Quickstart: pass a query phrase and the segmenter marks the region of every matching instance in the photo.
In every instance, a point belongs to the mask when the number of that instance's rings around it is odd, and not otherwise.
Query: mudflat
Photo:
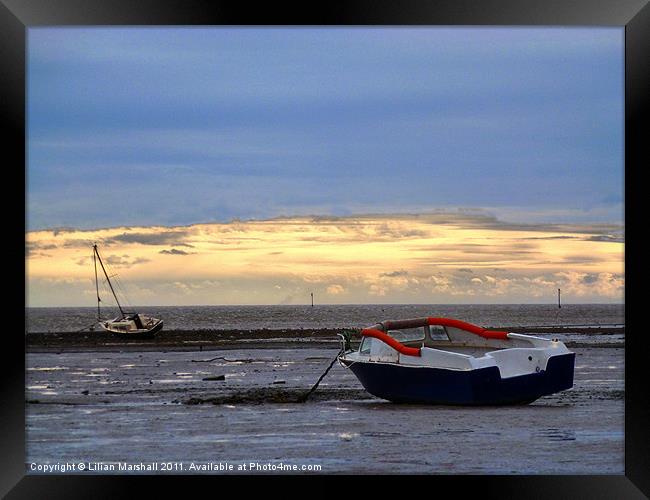
[[[100,464],[166,462],[180,463],[184,469],[171,470],[177,473],[237,473],[236,463],[317,465],[320,473],[620,474],[624,473],[624,348],[603,345],[576,348],[575,387],[524,406],[500,407],[459,407],[392,404],[369,395],[350,371],[336,364],[305,404],[296,402],[309,390],[339,350],[330,332],[314,342],[291,342],[291,348],[230,340],[225,348],[211,349],[209,345],[153,346],[122,345],[68,348],[27,345],[27,470],[37,464],[87,461]],[[125,473],[101,466],[93,473]]]
[[[245,348],[293,348],[334,345],[338,343],[337,334],[351,333],[353,341],[360,341],[359,328],[315,328],[303,329],[287,328],[285,329],[211,329],[189,330],[173,329],[160,331],[154,338],[123,337],[100,330],[92,331],[76,331],[30,332],[26,334],[26,347],[28,351],[93,350],[179,350]],[[561,327],[553,328],[506,327],[496,328],[516,333],[539,335],[552,335],[559,338],[569,346],[582,347],[596,344],[604,346],[620,347],[624,345],[625,328],[624,327],[570,328]]]

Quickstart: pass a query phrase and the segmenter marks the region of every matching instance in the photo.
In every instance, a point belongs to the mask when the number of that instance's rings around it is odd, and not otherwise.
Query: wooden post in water
[[[313,292],[311,292],[311,306],[314,307]]]
[[[558,308],[561,308],[561,290],[562,289],[558,288]]]

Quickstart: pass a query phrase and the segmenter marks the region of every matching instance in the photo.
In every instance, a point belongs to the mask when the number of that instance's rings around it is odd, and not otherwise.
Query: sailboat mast
[[[97,317],[98,321],[101,321],[100,308],[100,304],[101,300],[99,295],[98,286],[97,264],[97,261],[96,256],[94,251],[93,254],[94,268],[96,285],[97,303]]]
[[[97,249],[97,244],[93,245],[95,256],[96,254],[98,261],[99,259],[100,264],[105,275],[112,293],[113,293],[115,299],[122,316],[126,316],[120,304],[109,277],[107,273]]]

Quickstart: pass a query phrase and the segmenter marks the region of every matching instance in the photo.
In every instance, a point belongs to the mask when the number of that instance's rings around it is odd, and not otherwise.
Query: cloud
[[[433,293],[437,293],[449,291],[451,288],[452,282],[452,278],[439,275],[437,276],[430,276],[428,279],[431,285],[431,290]]]
[[[438,224],[453,224],[458,223],[468,227],[476,227],[506,231],[526,232],[571,233],[581,234],[590,233],[605,234],[620,229],[620,225],[613,223],[609,224],[571,223],[515,222],[499,219],[494,215],[483,209],[473,209],[466,212],[460,210],[456,213],[443,211],[434,218],[430,218],[431,223]],[[554,234],[543,238],[548,239],[572,239],[577,236],[562,234]],[[526,215],[526,211],[522,210],[521,214]]]
[[[397,277],[401,277],[406,276],[408,275],[408,271],[402,270],[399,271],[395,271],[386,273],[382,273],[381,272],[380,277],[390,277],[388,278]]]
[[[107,265],[129,269],[128,280],[142,287],[142,295],[130,295],[135,303],[158,301],[168,304],[222,303],[227,304],[307,304],[310,291],[324,303],[378,303],[538,302],[552,299],[560,286],[567,299],[588,302],[621,301],[623,297],[624,269],[624,243],[592,241],[588,237],[601,234],[602,226],[585,224],[576,231],[562,234],[498,229],[498,223],[481,228],[470,214],[461,214],[456,218],[444,213],[445,224],[431,223],[443,214],[391,215],[314,218],[308,217],[198,224],[192,226],[111,228],[89,231],[54,235],[50,230],[26,233],[26,248],[48,248],[49,258],[27,255],[28,292],[33,297],[50,297],[40,305],[57,304],[62,300],[44,279],[83,278],[92,275],[91,251],[79,243],[86,241],[111,242],[105,258]],[[382,236],[388,233],[404,235],[425,234],[396,240]],[[87,304],[87,297],[80,293],[65,298],[77,297],[78,304]],[[623,232],[621,226],[605,234]],[[181,267],[173,256],[183,256]],[[179,241],[189,246],[174,247]],[[561,234],[572,238],[552,238]],[[206,280],[220,286],[206,285]],[[153,295],[143,290],[156,290]]]
[[[109,255],[104,258],[104,262],[109,265],[114,267],[123,268],[129,268],[138,264],[146,263],[151,261],[151,259],[139,257],[137,258],[132,258],[128,255],[125,254],[121,256],[117,255]]]
[[[91,239],[86,239],[72,238],[68,239],[66,238],[61,245],[65,248],[83,248],[88,249],[88,251],[92,252],[92,247],[96,242]]]
[[[142,257],[132,258],[127,254],[119,255],[111,254],[103,257],[103,264],[118,268],[129,268],[135,265],[152,261],[150,259]],[[82,267],[88,266],[92,260],[92,256],[84,256],[75,260],[75,264]]]
[[[188,230],[168,230],[161,232],[127,232],[104,239],[104,243],[108,245],[114,245],[120,243],[133,243],[145,245],[170,245],[192,247],[192,245],[183,241],[192,233]]]
[[[576,238],[578,237],[574,236],[560,235],[562,236],[555,236],[535,237],[530,237],[524,239],[531,240],[553,240],[574,239],[578,239]]]
[[[611,273],[607,272],[591,273],[585,273],[570,271],[563,271],[554,274],[555,278],[561,286],[563,295],[569,294],[578,297],[583,297],[593,295],[610,297],[621,296],[624,289],[624,276],[620,273]]]
[[[623,40],[619,29],[400,29],[375,28],[242,30],[238,29],[38,29],[30,33],[29,207],[27,211],[31,228],[57,225],[178,224],[230,219],[234,215],[267,219],[276,215],[337,214],[403,210],[419,212],[435,205],[520,203],[543,208],[566,207],[589,212],[597,200],[616,200],[622,184],[622,92],[620,74]],[[393,240],[427,237],[428,228],[388,227],[368,231],[372,237]],[[107,192],[119,192],[121,196],[97,196],[98,179]]]
[[[587,238],[588,241],[602,242],[624,243],[624,237],[621,235],[616,235],[604,234],[602,235],[597,235]]]
[[[47,250],[53,250],[57,248],[57,244],[51,244],[35,242],[26,241],[25,246],[25,255],[34,257],[35,256],[47,257],[52,255],[42,251]]]
[[[563,261],[570,264],[598,263],[604,259],[602,257],[595,255],[576,254],[572,255],[564,256]]]
[[[79,266],[81,266],[85,267],[89,262],[91,258],[92,257],[86,256],[85,256],[78,259],[74,262]]]
[[[173,248],[169,250],[165,249],[164,249],[158,252],[161,254],[178,255],[189,255],[195,253],[193,252],[188,252],[181,250]]]
[[[70,232],[76,232],[77,230],[76,228],[72,227],[61,227],[52,229],[53,236],[59,236],[57,235],[62,234]]]
[[[329,285],[326,289],[326,293],[330,295],[337,295],[341,294],[345,292],[345,290],[342,285],[336,284],[331,284],[333,285]]]

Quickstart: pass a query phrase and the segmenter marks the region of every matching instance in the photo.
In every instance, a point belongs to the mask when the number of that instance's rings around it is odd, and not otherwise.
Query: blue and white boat
[[[340,363],[354,373],[367,391],[377,397],[397,403],[411,403],[457,405],[489,405],[528,404],[543,396],[569,389],[573,386],[575,354],[557,339],[546,339],[534,336],[489,330],[456,319],[427,317],[423,318],[382,322],[362,331],[362,341],[358,349],[344,351],[339,356]]]

